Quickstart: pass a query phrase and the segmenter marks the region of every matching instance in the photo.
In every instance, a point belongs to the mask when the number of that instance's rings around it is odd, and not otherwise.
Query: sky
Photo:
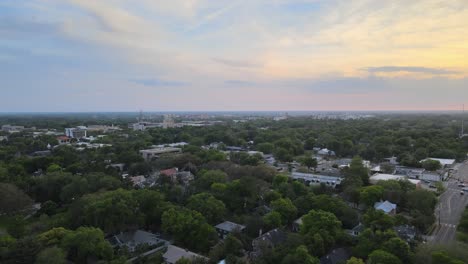
[[[459,110],[464,102],[468,105],[468,0],[462,0],[215,0],[0,0],[0,112],[56,112],[129,111],[199,111],[388,110]]]

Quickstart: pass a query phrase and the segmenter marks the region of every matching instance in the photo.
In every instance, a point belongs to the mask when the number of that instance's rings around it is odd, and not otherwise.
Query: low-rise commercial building
[[[181,153],[182,151],[182,149],[180,148],[166,147],[163,147],[159,148],[155,148],[151,149],[141,150],[138,152],[141,154],[145,161],[150,161],[154,159],[156,159],[163,155]]]

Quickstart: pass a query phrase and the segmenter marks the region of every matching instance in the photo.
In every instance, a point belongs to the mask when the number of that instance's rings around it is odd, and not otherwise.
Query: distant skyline
[[[288,111],[461,110],[461,105],[468,102],[468,0],[395,0],[391,1],[369,0],[150,0],[27,0],[1,0],[0,8],[0,112],[39,112],[150,111]]]

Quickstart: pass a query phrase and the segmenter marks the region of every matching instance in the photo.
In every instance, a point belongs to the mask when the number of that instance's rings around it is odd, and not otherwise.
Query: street
[[[438,206],[436,209],[436,222],[438,225],[432,233],[431,242],[434,243],[441,243],[446,244],[454,240],[456,236],[456,227],[465,208],[468,203],[468,192],[463,195],[460,194],[462,188],[458,186],[458,179],[468,182],[468,163],[466,161],[458,167],[458,171],[455,172],[446,184],[446,190],[440,197]]]

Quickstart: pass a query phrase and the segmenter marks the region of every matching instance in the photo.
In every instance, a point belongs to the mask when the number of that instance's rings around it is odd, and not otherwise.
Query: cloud
[[[226,85],[235,86],[253,86],[257,84],[255,83],[250,81],[240,80],[227,80],[224,82]]]
[[[142,85],[152,87],[163,87],[176,86],[180,86],[187,85],[187,83],[178,81],[172,81],[157,79],[129,79],[130,82]]]
[[[419,73],[425,73],[435,75],[440,75],[455,74],[459,73],[458,71],[436,68],[421,67],[405,66],[382,66],[378,67],[371,67],[365,68],[363,69],[371,73],[387,73],[398,72]]]
[[[236,60],[217,58],[213,58],[212,60],[218,63],[222,64],[226,66],[240,68],[249,68],[260,67],[261,65],[250,61],[244,60]]]

